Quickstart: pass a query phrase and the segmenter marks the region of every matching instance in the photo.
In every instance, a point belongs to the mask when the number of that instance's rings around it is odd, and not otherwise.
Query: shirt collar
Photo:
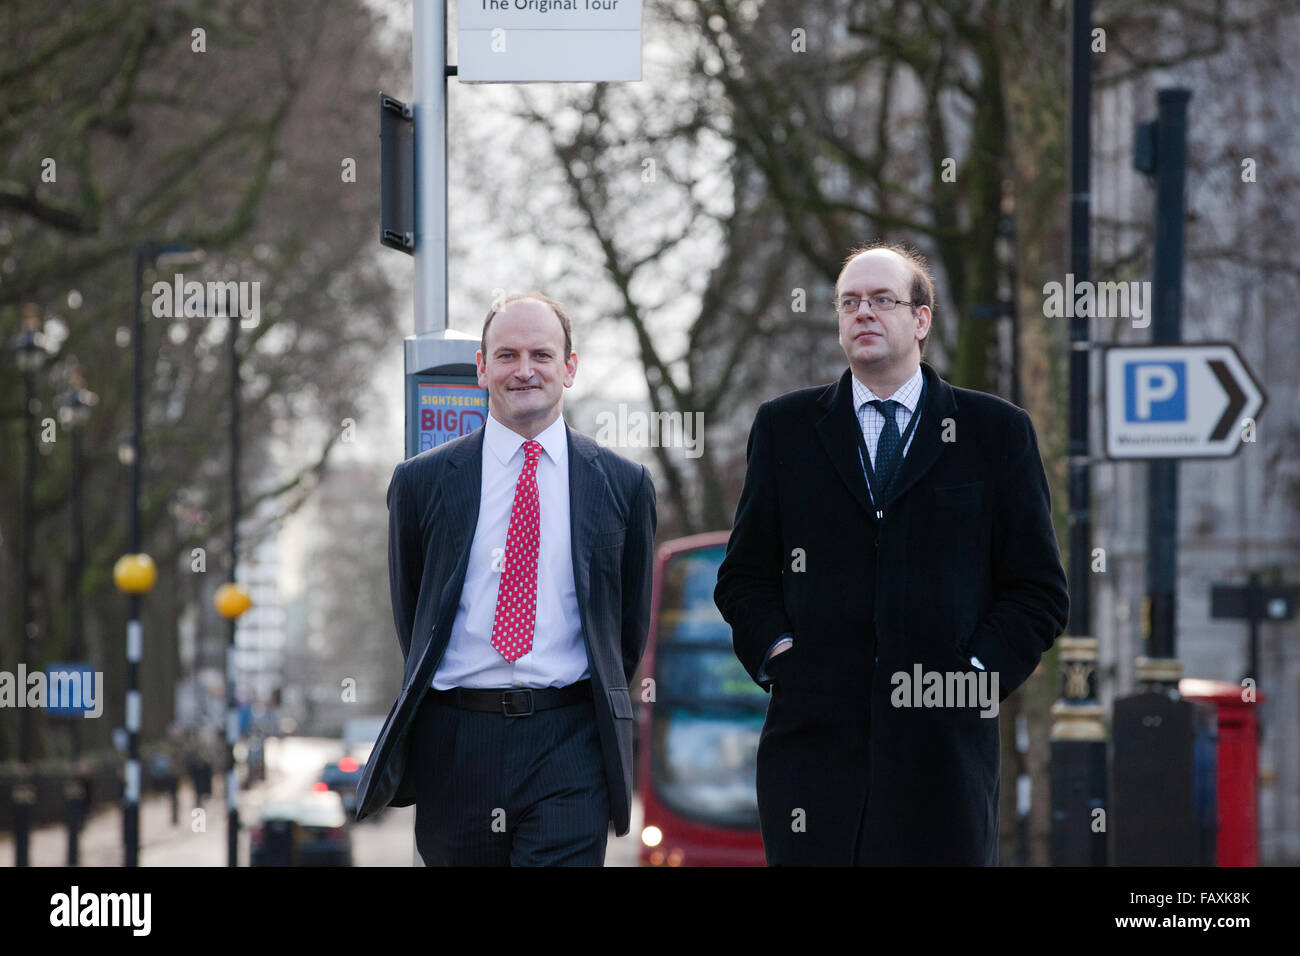
[[[919,365],[916,372],[889,398],[903,405],[910,413],[914,413],[919,396],[923,379],[922,372]],[[860,409],[864,404],[881,398],[851,373],[851,377],[855,409]]]
[[[485,427],[485,444],[492,452],[503,467],[518,453],[526,439],[497,420],[489,411]],[[535,440],[541,444],[544,451],[554,464],[563,462],[567,449],[567,432],[564,418],[561,414],[555,421],[538,435]]]

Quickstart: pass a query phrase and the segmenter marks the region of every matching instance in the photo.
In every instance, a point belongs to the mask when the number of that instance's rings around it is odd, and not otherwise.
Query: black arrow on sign
[[[1245,406],[1247,402],[1246,396],[1229,370],[1226,363],[1221,360],[1208,360],[1208,365],[1229,397],[1229,405],[1208,439],[1214,441],[1222,440],[1232,427],[1237,415]]]

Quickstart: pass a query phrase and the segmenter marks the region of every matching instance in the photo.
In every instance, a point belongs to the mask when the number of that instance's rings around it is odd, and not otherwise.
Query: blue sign
[[[83,662],[50,664],[46,669],[47,687],[46,711],[52,715],[83,717],[87,712],[102,711],[102,704],[95,706],[103,688],[96,686],[96,675],[90,664]]]
[[[1187,420],[1186,361],[1158,362],[1135,360],[1124,363],[1125,420],[1130,423],[1145,422],[1182,422]]]
[[[450,440],[469,433],[485,424],[488,404],[488,391],[475,384],[431,383],[421,381],[417,387],[417,452],[423,452]]]

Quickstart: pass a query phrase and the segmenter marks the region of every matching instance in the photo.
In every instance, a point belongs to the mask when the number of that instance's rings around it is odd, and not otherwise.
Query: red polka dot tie
[[[535,624],[537,571],[540,537],[540,504],[536,473],[542,449],[540,443],[530,440],[523,443],[526,459],[517,482],[507,534],[503,572],[501,576],[492,633],[492,646],[507,660],[513,662],[531,651]]]

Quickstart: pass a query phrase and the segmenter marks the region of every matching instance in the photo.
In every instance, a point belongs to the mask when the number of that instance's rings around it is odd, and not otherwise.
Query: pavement
[[[179,823],[173,824],[170,794],[147,794],[140,802],[140,841],[139,860],[141,866],[220,866],[226,863],[226,808],[219,775],[214,774],[215,793],[199,804],[192,785],[187,781],[178,789]],[[81,831],[79,839],[80,866],[119,867],[124,865],[123,813],[120,803],[100,803]],[[68,841],[66,824],[60,823],[40,826],[29,837],[29,858],[31,865],[45,867],[65,867]],[[248,816],[255,798],[260,803],[259,793],[264,785],[258,784],[241,793],[240,861],[245,866],[248,860]],[[15,862],[13,833],[0,833],[0,866],[13,867]]]
[[[147,793],[140,802],[140,866],[219,867],[227,865],[227,822],[222,773],[213,775],[215,793],[199,804],[190,780],[183,781],[178,791],[178,820],[173,824],[170,794]],[[310,787],[324,760],[331,759],[338,741],[297,738],[267,742],[267,779],[240,790],[239,866],[249,865],[249,832],[264,801]],[[368,820],[352,827],[354,866],[409,866],[417,860],[414,848],[414,807],[388,809],[377,822]],[[123,816],[120,803],[100,803],[79,834],[80,866],[119,867],[124,865]],[[34,867],[65,867],[68,832],[63,822],[36,827],[29,839],[29,860]],[[609,838],[606,866],[636,866],[641,806],[635,799],[631,831],[624,838]],[[0,835],[0,867],[14,867],[13,833],[3,831]]]

